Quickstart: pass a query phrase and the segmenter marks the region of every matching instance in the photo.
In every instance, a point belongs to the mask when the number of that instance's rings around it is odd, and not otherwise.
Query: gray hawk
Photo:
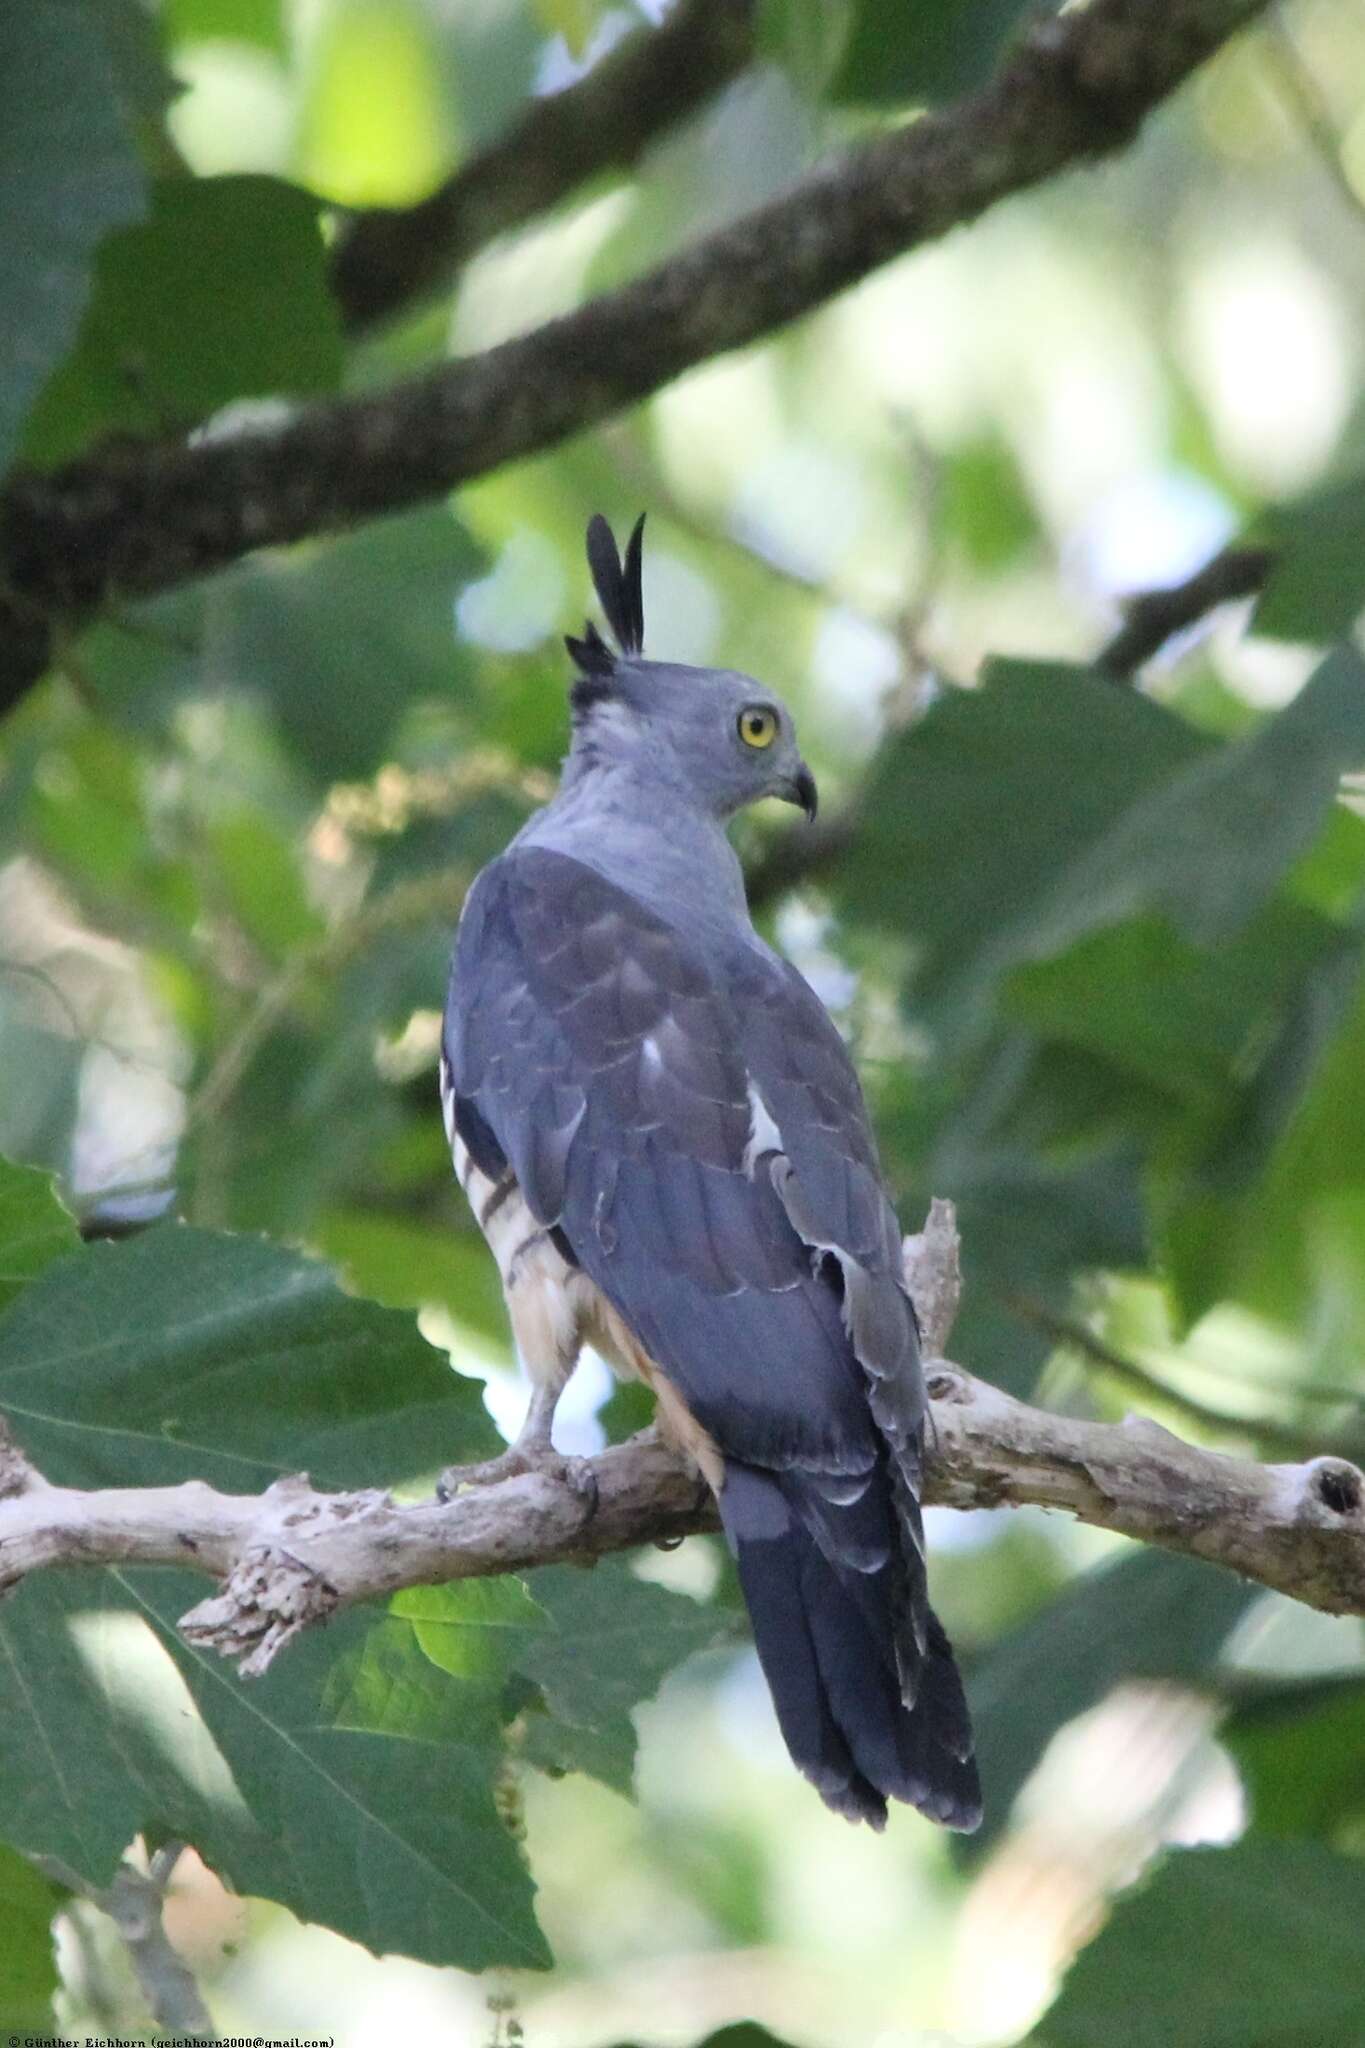
[[[902,1276],[900,1228],[884,1187],[860,1086],[840,1034],[806,980],[755,933],[726,823],[744,804],[778,795],[815,814],[816,789],[782,701],[745,675],[644,659],[640,520],[621,559],[605,519],[588,526],[588,559],[616,650],[590,625],[573,640],[572,741],[557,795],[476,878],[459,921],[443,1035],[441,1093],[457,1171],[500,1268],[516,1343],[535,1390],[517,1452],[526,1462],[548,1455],[555,1404],[585,1342],[656,1392],[661,1428],[693,1458],[715,1493],[782,1732],[794,1760],[833,1809],[880,1828],[892,1797],[960,1830],[978,1825],[980,1798],[969,1717],[949,1642],[928,1603],[920,1502],[925,1400],[914,1313]]]

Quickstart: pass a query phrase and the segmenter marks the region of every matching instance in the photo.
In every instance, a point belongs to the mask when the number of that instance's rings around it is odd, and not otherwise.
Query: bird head
[[[590,621],[581,638],[567,637],[566,644],[578,671],[571,693],[575,753],[630,764],[684,789],[692,800],[722,819],[763,798],[773,796],[800,806],[810,821],[816,816],[818,790],[798,747],[792,715],[777,694],[740,672],[648,660],[643,656],[642,549],[643,515],[632,529],[623,561],[607,521],[596,514],[587,528],[587,554],[593,582],[617,646],[613,649]]]

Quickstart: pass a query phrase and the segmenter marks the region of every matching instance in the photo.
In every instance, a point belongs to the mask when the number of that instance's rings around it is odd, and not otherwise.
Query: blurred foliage
[[[1103,178],[1067,180],[888,270],[774,342],[699,371],[626,418],[425,507],[271,554],[94,622],[0,732],[0,1177],[0,1413],[55,1484],[264,1484],[304,1465],[319,1484],[424,1486],[452,1458],[486,1456],[516,1397],[496,1279],[452,1178],[434,1090],[450,930],[468,881],[550,789],[565,737],[563,633],[582,616],[584,517],[648,508],[648,643],[663,654],[749,668],[789,694],[830,815],[856,814],[835,855],[804,874],[801,839],[762,917],[830,1002],[856,1050],[906,1225],[935,1193],[958,1202],[968,1281],[954,1351],[1014,1393],[1109,1419],[1133,1406],[1241,1453],[1359,1449],[1365,1344],[1365,673],[1354,641],[1365,596],[1365,16],[1302,0],[1222,56]],[[225,2030],[508,2040],[514,2006],[536,2048],[782,2048],[918,2038],[1268,2048],[1365,2037],[1357,1947],[1365,1828],[1365,1642],[1187,1559],[1131,1551],[1039,1517],[932,1517],[939,1602],[967,1660],[988,1795],[988,1829],[958,1854],[908,1816],[883,1841],[851,1836],[789,1772],[719,1547],[413,1592],[305,1637],[249,1687],[175,1633],[204,1582],[166,1570],[38,1575],[0,1609],[0,2015],[23,2031],[139,2024],[89,1936],[57,1896],[34,1856],[102,1885],[132,1841],[184,1837],[208,1867],[185,1879],[184,1937]],[[0,465],[114,457],[129,434],[231,431],[310,397],[367,392],[567,310],[785,184],[823,152],[978,86],[1030,14],[1014,1],[762,0],[748,72],[640,158],[474,258],[448,299],[348,341],[327,288],[339,207],[408,204],[642,22],[599,1],[35,0],[0,13]],[[1185,636],[1130,685],[1097,661],[1125,590],[1178,581],[1239,530],[1275,551],[1255,608]],[[578,1446],[640,1426],[639,1393],[604,1396],[582,1377]],[[419,1965],[542,1969],[506,1993]],[[786,820],[742,821],[742,853],[761,871]]]

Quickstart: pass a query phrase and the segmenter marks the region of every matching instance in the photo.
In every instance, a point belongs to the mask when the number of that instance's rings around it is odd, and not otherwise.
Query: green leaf
[[[91,263],[97,246],[108,232],[142,216],[144,179],[119,107],[111,54],[97,22],[80,0],[27,0],[27,4],[0,9],[0,301],[0,473],[8,467],[26,414],[42,383],[71,346],[90,290]]]
[[[1021,1318],[1020,1304],[1065,1311],[1078,1272],[1131,1269],[1144,1263],[1148,1248],[1138,1160],[1134,1147],[1054,1166],[1026,1147],[983,1149],[955,1156],[949,1138],[943,1166],[928,1183],[955,1199],[963,1242],[964,1297],[954,1342],[993,1383],[1026,1398],[1052,1345]]]
[[[1193,946],[1159,917],[1138,917],[1086,935],[1057,957],[1015,970],[1002,994],[1002,1009],[1053,1043],[1081,1047],[1130,1072],[1188,1108],[1216,1108],[1228,1099],[1305,983],[1324,959],[1339,957],[1343,944],[1342,928],[1294,904],[1271,903],[1250,924],[1215,949]]]
[[[282,961],[297,950],[318,941],[325,933],[324,921],[308,899],[302,872],[301,852],[263,811],[242,807],[207,825],[206,848],[215,862],[226,905],[246,936],[268,959]]]
[[[896,0],[859,0],[851,33],[833,91],[835,100],[870,105],[940,101],[972,90],[989,76],[1014,28],[1026,14],[1039,12],[1025,0],[922,0],[915,6],[899,5]]]
[[[997,662],[982,690],[951,692],[886,751],[868,798],[865,829],[839,873],[839,897],[851,918],[895,929],[917,948],[914,990],[946,1032],[982,1017],[999,975],[1017,966],[1053,958],[1095,931],[1155,910],[1164,913],[1190,945],[1207,946],[1236,937],[1312,843],[1330,816],[1341,772],[1365,758],[1365,663],[1348,647],[1328,656],[1289,707],[1242,738],[1218,745],[1159,707],[1084,671]]]
[[[27,459],[44,464],[69,460],[97,435],[111,431],[148,432],[194,423],[236,399],[329,391],[340,381],[342,347],[338,313],[328,290],[317,200],[297,188],[263,175],[165,180],[154,189],[149,219],[106,239],[96,259],[94,289],[76,348],[44,391],[31,416],[23,447]]]
[[[656,1692],[664,1677],[695,1651],[711,1646],[730,1631],[725,1615],[635,1576],[623,1561],[603,1559],[589,1571],[570,1566],[547,1567],[530,1573],[525,1585],[511,1579],[405,1591],[394,1599],[392,1613],[412,1624],[418,1645],[439,1667],[465,1682],[476,1676],[490,1688],[518,1676],[539,1688],[547,1713],[528,1706],[516,1734],[516,1748],[527,1760],[554,1772],[582,1768],[623,1792],[631,1791],[636,1743],[629,1712]]]
[[[906,935],[915,948],[914,993],[951,1028],[971,1016],[980,1021],[998,975],[1033,953],[1032,932],[1050,897],[1135,800],[1211,750],[1211,742],[1152,701],[1078,668],[997,661],[980,690],[949,690],[920,723],[899,735],[882,751],[867,795],[863,828],[835,878],[837,901],[850,920]]]
[[[1231,2048],[1313,2048],[1365,2039],[1365,1973],[1360,1966],[1360,1930],[1365,1914],[1365,1866],[1314,1844],[1246,1840],[1230,1848],[1188,1850],[1171,1856],[1149,1880],[1119,1902],[1107,1927],[1080,1955],[1038,2034],[1052,2048]]]
[[[1163,1247],[1186,1314],[1193,1318],[1219,1298],[1232,1298],[1289,1327],[1308,1327],[1330,1375],[1352,1366],[1365,1330],[1365,1284],[1356,1250],[1365,1218],[1365,996],[1358,949],[1309,984],[1303,1004],[1290,1018],[1260,1092],[1247,1103],[1247,1124],[1228,1135],[1228,1145],[1247,1144],[1256,1171],[1239,1181],[1230,1171],[1182,1189],[1163,1226]]]
[[[139,608],[136,633],[97,627],[83,643],[82,662],[103,709],[141,731],[166,727],[185,700],[220,699],[226,686],[266,700],[300,764],[317,784],[372,775],[405,710],[420,699],[445,700],[470,674],[470,655],[455,638],[453,605],[458,591],[480,562],[464,530],[446,510],[437,508],[396,516],[368,525],[362,534],[259,557],[204,586]]]
[[[1365,762],[1365,663],[1351,646],[1342,646],[1330,653],[1287,707],[1244,737],[1213,750],[1137,800],[1073,868],[1041,913],[1029,940],[1034,956],[1045,956],[1086,932],[1152,906],[1162,908],[1192,943],[1208,946],[1234,937],[1325,825],[1343,773]]]
[[[175,41],[243,41],[255,44],[275,55],[284,55],[286,48],[280,0],[162,0],[168,35]]]
[[[486,1701],[509,1700],[517,1713],[507,1739],[515,1754],[553,1776],[583,1770],[628,1797],[632,1796],[636,1741],[634,1726],[625,1712],[605,1714],[595,1726],[583,1727],[556,1717],[517,1674],[525,1672],[527,1646],[556,1625],[520,1580],[512,1577],[466,1581],[438,1587],[408,1589],[393,1598],[390,1613],[411,1625],[418,1647],[431,1662],[467,1687],[480,1688]]]
[[[166,1485],[197,1477],[236,1492],[258,1489],[283,1472],[304,1469],[323,1487],[383,1485],[431,1471],[446,1461],[490,1456],[498,1444],[476,1384],[458,1376],[420,1336],[411,1317],[344,1295],[325,1266],[261,1241],[164,1224],[120,1245],[93,1245],[34,1280],[0,1320],[0,1406],[19,1441],[51,1481],[71,1486]]]
[[[1005,1636],[970,1667],[968,1685],[982,1776],[986,1819],[981,1831],[962,1845],[962,1854],[976,1859],[1006,1828],[1013,1801],[1056,1731],[1103,1700],[1116,1684],[1127,1678],[1164,1678],[1206,1683],[1219,1650],[1260,1589],[1201,1561],[1142,1550],[1082,1576],[1031,1619]]]
[[[324,1213],[310,1234],[320,1251],[340,1266],[358,1291],[389,1306],[416,1308],[430,1304],[442,1305],[456,1320],[498,1343],[507,1343],[507,1315],[496,1266],[481,1235],[472,1227],[459,1229],[451,1223],[429,1226],[399,1217],[356,1210],[332,1210]]]
[[[756,45],[759,55],[781,66],[801,93],[813,98],[824,92],[844,53],[855,14],[853,0],[760,0],[756,31]]]
[[[1255,1832],[1280,1837],[1317,1837],[1331,1842],[1347,1830],[1357,1835],[1365,1812],[1365,1685],[1355,1678],[1332,1677],[1276,1689],[1241,1706],[1223,1722],[1218,1736],[1239,1767]]]
[[[605,1718],[595,1728],[580,1728],[542,1710],[525,1709],[515,1730],[517,1754],[553,1779],[576,1771],[592,1777],[627,1799],[634,1798],[637,1739],[633,1721],[626,1715]]]
[[[77,1115],[80,1075],[87,1047],[72,1027],[69,1033],[48,1029],[38,1019],[60,1014],[61,1003],[42,970],[27,971],[13,966],[0,981],[0,1074],[24,1076],[24,1086],[0,1089],[0,1154],[63,1171],[69,1167],[71,1141]]]
[[[4,1940],[0,1944],[0,2027],[38,2030],[50,2038],[55,2026],[51,2000],[59,1982],[54,1958],[51,1924],[62,1898],[57,1888],[10,1848],[0,1842],[0,1923],[4,1928]]]
[[[46,1267],[81,1245],[75,1223],[56,1195],[50,1176],[0,1158],[0,1310],[4,1309],[18,1293]]]
[[[502,1751],[496,1720],[477,1696],[436,1671],[401,1624],[348,1611],[297,1641],[261,1680],[246,1684],[212,1652],[192,1650],[176,1634],[176,1618],[204,1592],[204,1581],[173,1571],[45,1573],[26,1582],[0,1612],[0,1707],[7,1734],[0,1752],[0,1828],[30,1853],[58,1856],[91,1882],[106,1882],[131,1836],[143,1828],[187,1838],[235,1890],[276,1900],[373,1948],[476,1970],[495,1964],[542,1967],[550,1958],[532,1916],[532,1881],[497,1812],[493,1786]]]
[[[653,1696],[667,1674],[695,1652],[713,1646],[730,1632],[727,1618],[715,1610],[634,1575],[622,1560],[602,1559],[588,1572],[569,1565],[545,1567],[527,1575],[530,1593],[552,1622],[551,1628],[527,1637],[516,1657],[516,1668],[541,1687],[551,1711],[573,1726],[599,1730],[610,1727],[639,1703]]]
[[[1275,554],[1273,567],[1253,614],[1252,631],[1280,639],[1319,645],[1348,635],[1365,605],[1365,480],[1357,478],[1344,483],[1334,483],[1272,513],[1267,521],[1268,537]]]
[[[496,1698],[503,1690],[509,1671],[516,1667],[526,1642],[550,1626],[549,1619],[521,1581],[511,1576],[402,1590],[392,1599],[390,1613],[409,1624],[421,1653],[445,1673]]]

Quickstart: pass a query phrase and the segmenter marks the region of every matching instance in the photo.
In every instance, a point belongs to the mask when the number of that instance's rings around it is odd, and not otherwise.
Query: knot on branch
[[[0,1419],[0,1499],[12,1498],[29,1490],[35,1482],[36,1476],[26,1457],[12,1438],[4,1422]]]
[[[1321,1523],[1324,1511],[1334,1525],[1344,1519],[1353,1520],[1365,1529],[1365,1475],[1354,1465],[1340,1458],[1323,1456],[1309,1461],[1302,1469],[1305,1482],[1304,1495],[1304,1519]]]
[[[306,1627],[326,1620],[342,1601],[340,1589],[319,1569],[297,1553],[305,1544],[344,1523],[370,1520],[393,1506],[387,1493],[372,1491],[342,1495],[325,1495],[315,1492],[306,1473],[281,1476],[262,1496],[262,1534],[243,1550],[215,1596],[198,1604],[180,1624],[187,1639],[236,1661],[242,1676],[261,1676],[282,1648]]]
[[[183,1617],[180,1627],[187,1640],[236,1661],[243,1677],[262,1676],[281,1649],[306,1627],[329,1618],[340,1602],[339,1590],[296,1556],[269,1543],[249,1548],[229,1573],[220,1594],[200,1603]]]

